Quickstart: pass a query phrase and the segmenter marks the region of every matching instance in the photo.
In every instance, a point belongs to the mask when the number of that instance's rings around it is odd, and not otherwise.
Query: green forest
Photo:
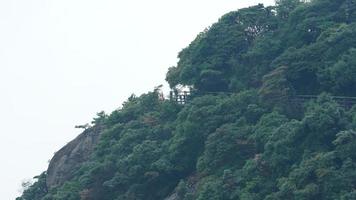
[[[74,170],[70,179],[50,189],[46,183],[47,171],[35,177],[36,182],[26,188],[22,195],[16,200],[320,200],[356,200],[356,102],[341,103],[336,97],[356,97],[356,0],[277,0],[275,6],[266,7],[261,4],[228,13],[221,17],[219,21],[198,34],[195,40],[178,54],[179,61],[176,66],[169,68],[166,79],[173,91],[183,86],[191,88],[191,93],[187,102],[180,104],[171,99],[162,99],[158,88],[139,96],[131,95],[120,108],[109,114],[101,112],[94,118],[91,127],[86,131],[100,129],[102,133],[99,141],[90,157]],[[316,97],[297,102],[299,95],[311,95]]]

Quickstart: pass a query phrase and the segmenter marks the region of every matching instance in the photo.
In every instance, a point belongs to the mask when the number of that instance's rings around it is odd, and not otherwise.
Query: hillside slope
[[[27,188],[18,200],[219,200],[272,200],[299,199],[356,200],[356,107],[351,101],[341,105],[333,96],[356,97],[356,0],[315,0],[303,3],[296,0],[279,0],[274,7],[265,7],[261,4],[226,14],[215,24],[198,35],[191,44],[180,52],[177,66],[170,68],[166,79],[175,92],[183,85],[192,88],[187,104],[178,104],[173,100],[160,98],[159,89],[138,97],[132,96],[117,110],[108,115],[101,113],[95,118],[90,128],[54,156],[47,171],[37,177],[37,182]],[[309,101],[297,101],[299,95],[314,95],[319,97]],[[85,140],[85,133],[95,133],[95,139]],[[73,163],[61,168],[58,163]],[[55,172],[56,167],[63,175]]]

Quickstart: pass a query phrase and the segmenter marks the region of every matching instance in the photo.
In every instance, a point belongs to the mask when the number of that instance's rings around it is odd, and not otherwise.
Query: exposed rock
[[[164,200],[179,200],[178,194],[176,193],[171,194],[169,197],[168,197]]]
[[[46,183],[48,188],[53,188],[53,187],[61,185],[66,181],[72,178],[74,173],[90,156],[93,152],[95,147],[99,140],[102,130],[99,126],[95,126],[86,130],[58,151],[51,160],[47,172],[47,176]]]
[[[201,178],[199,174],[193,174],[185,179],[184,182],[186,183],[185,187],[185,197],[190,196],[195,196],[196,192],[197,192],[198,184]],[[163,200],[179,200],[183,198],[180,198],[177,190],[178,190],[177,186],[174,190],[174,192]]]

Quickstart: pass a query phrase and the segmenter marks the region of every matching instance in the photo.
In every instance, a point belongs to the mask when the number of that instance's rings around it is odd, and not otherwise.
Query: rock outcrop
[[[193,199],[189,197],[191,197],[196,195],[197,190],[199,181],[200,181],[200,176],[197,174],[193,174],[184,180],[184,184],[183,189],[185,194],[183,195],[189,198],[187,199]],[[178,187],[180,186],[177,186],[174,190],[172,194],[171,194],[163,200],[179,200],[184,198],[182,197],[180,197],[178,193]]]
[[[47,175],[46,184],[49,189],[63,184],[66,181],[72,178],[75,171],[86,161],[87,161],[93,152],[95,147],[99,140],[102,130],[103,129],[99,127],[95,126],[86,130],[58,151],[51,160],[47,171]]]

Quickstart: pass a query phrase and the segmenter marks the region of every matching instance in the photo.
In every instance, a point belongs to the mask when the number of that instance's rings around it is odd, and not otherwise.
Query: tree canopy
[[[314,0],[310,1],[288,0],[277,0],[275,6],[266,7],[261,4],[231,12],[221,17],[219,21],[199,34],[191,44],[180,52],[177,66],[169,68],[166,79],[172,88],[183,85],[191,87],[195,90],[187,104],[179,105],[173,101],[161,99],[157,89],[137,97],[133,95],[117,110],[109,114],[99,113],[89,128],[102,127],[102,134],[93,154],[75,173],[72,178],[63,184],[51,189],[46,188],[46,172],[16,200],[162,200],[166,199],[187,200],[282,200],[286,199],[299,200],[329,199],[349,200],[356,199],[356,106],[350,109],[339,104],[332,96],[356,96],[356,0]],[[317,99],[304,102],[293,101],[296,95],[317,95]]]

